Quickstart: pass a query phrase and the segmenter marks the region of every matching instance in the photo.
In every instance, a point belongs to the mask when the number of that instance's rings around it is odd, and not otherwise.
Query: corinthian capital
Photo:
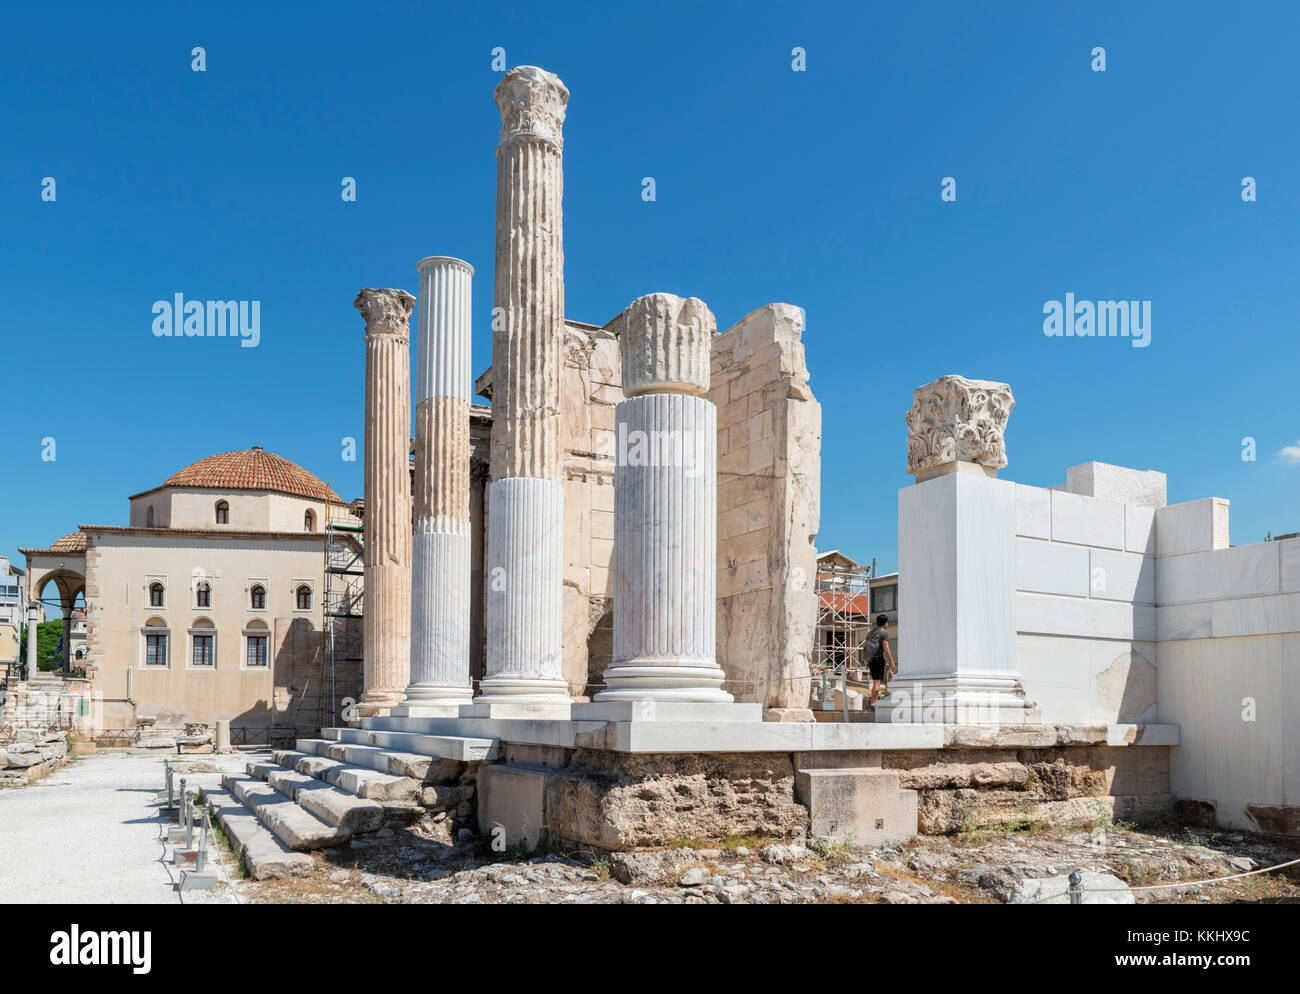
[[[920,479],[935,475],[955,463],[968,462],[993,471],[1007,465],[1004,436],[1007,423],[1015,402],[1008,384],[991,381],[972,380],[956,375],[947,375],[914,390],[913,404],[906,416],[908,431],[908,472]]]
[[[519,66],[509,70],[496,89],[494,96],[502,117],[499,145],[504,146],[521,137],[530,137],[545,140],[561,150],[563,144],[562,131],[569,91],[556,75],[534,66]]]
[[[360,290],[353,304],[362,314],[365,320],[367,336],[385,335],[409,338],[409,319],[415,303],[415,298],[404,290],[398,289],[366,289]]]
[[[631,303],[615,322],[620,343],[623,390],[628,397],[651,392],[674,392],[703,396],[709,390],[712,341],[716,332],[716,319],[704,302],[697,298],[684,299],[669,293],[653,293],[641,297]]]

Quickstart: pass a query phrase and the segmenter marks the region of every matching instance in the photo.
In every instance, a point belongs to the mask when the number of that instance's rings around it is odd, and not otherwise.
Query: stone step
[[[226,788],[203,788],[203,796],[236,853],[242,857],[251,878],[257,880],[275,879],[310,874],[313,867],[313,858],[305,853],[293,851],[262,825],[253,811],[241,804]]]
[[[267,783],[255,777],[224,774],[221,783],[243,804],[254,812],[266,827],[276,835],[291,849],[298,852],[344,845],[351,841],[352,831],[348,828],[330,824],[305,809]]]
[[[384,810],[382,805],[343,791],[313,776],[279,765],[248,763],[248,774],[263,780],[308,811],[332,825],[345,827],[358,834],[377,831],[384,826]]]
[[[387,751],[399,751],[461,762],[473,762],[498,759],[499,751],[497,740],[489,738],[433,734],[375,729],[340,729],[340,743],[379,747]]]
[[[411,798],[421,784],[412,778],[381,772],[374,768],[349,762],[342,748],[337,744],[327,740],[298,740],[300,758],[293,764],[297,772],[320,779],[342,790],[360,797],[381,801],[403,801]],[[307,747],[319,750],[313,754],[304,754]]]
[[[420,784],[436,784],[459,778],[464,771],[462,764],[425,755],[388,750],[366,746],[353,746],[356,752],[351,754],[348,763],[400,777],[408,777]],[[302,764],[305,759],[318,760],[324,757],[299,751],[286,750],[272,753],[273,759],[280,764],[314,776],[318,767],[312,763]]]

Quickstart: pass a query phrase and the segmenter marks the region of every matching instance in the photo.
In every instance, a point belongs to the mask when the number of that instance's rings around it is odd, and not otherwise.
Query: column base
[[[734,697],[720,689],[726,675],[717,665],[637,665],[615,664],[602,673],[607,687],[592,697],[594,702],[637,701],[647,700],[702,703],[733,703]]]
[[[372,691],[364,693],[355,706],[355,713],[358,718],[388,716],[392,708],[400,704],[405,699],[402,691]]]
[[[474,704],[570,704],[574,700],[569,693],[567,681],[562,680],[498,675],[484,678],[480,684],[480,694],[472,700]]]
[[[891,680],[889,686],[890,696],[877,702],[876,722],[979,725],[1022,725],[1037,722],[1039,714],[1034,702],[1027,701],[1019,679],[1003,675],[963,673]]]
[[[407,688],[405,700],[390,711],[390,717],[459,717],[459,711],[461,707],[470,703],[472,698],[472,690],[468,687],[446,687],[423,684],[414,684]]]

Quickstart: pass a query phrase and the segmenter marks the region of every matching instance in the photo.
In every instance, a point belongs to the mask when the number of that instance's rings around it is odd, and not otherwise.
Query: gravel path
[[[80,758],[30,787],[0,790],[0,903],[180,903],[175,886],[180,874],[170,863],[170,848],[163,845],[162,819],[149,803],[163,784],[162,758],[107,754]],[[194,785],[219,782],[219,772],[193,776]],[[243,758],[235,761],[242,770]]]

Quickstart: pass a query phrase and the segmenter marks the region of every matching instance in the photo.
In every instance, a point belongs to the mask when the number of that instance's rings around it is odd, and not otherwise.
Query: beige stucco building
[[[128,526],[83,525],[46,549],[26,549],[30,598],[34,600],[53,582],[64,606],[66,646],[75,644],[73,611],[78,594],[85,594],[85,669],[102,699],[105,728],[134,728],[138,718],[152,716],[161,726],[229,718],[236,738],[263,742],[270,728],[280,734],[315,726],[322,706],[332,710],[336,698],[357,690],[355,664],[330,677],[323,665],[326,525],[332,517],[358,523],[357,511],[310,471],[258,447],[203,458],[157,486],[131,496]]]

